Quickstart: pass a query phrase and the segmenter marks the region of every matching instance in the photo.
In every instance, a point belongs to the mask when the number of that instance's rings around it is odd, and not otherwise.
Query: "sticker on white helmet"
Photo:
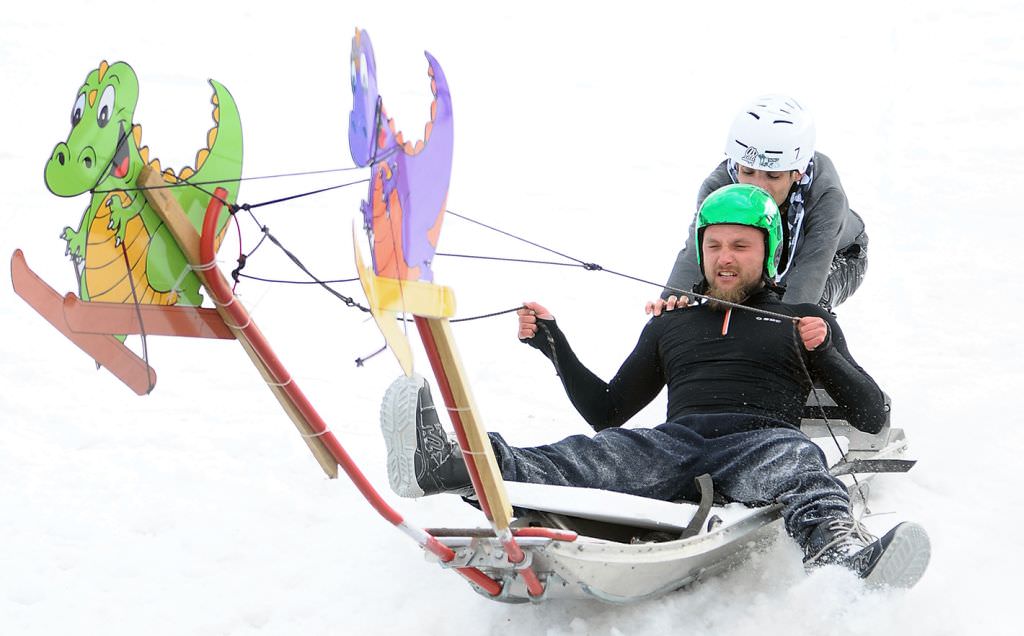
[[[753,146],[748,146],[741,160],[741,162],[750,167],[769,171],[778,169],[780,157],[771,157],[764,153],[759,152],[757,148]]]

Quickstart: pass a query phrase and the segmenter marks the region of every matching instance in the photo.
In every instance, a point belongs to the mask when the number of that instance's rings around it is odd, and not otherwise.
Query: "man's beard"
[[[739,304],[746,300],[751,294],[761,287],[762,283],[761,279],[756,279],[746,284],[730,289],[720,289],[712,285],[707,290],[706,295],[710,297],[709,304],[710,308],[717,311],[723,311],[730,306],[718,301],[723,301],[735,304]]]

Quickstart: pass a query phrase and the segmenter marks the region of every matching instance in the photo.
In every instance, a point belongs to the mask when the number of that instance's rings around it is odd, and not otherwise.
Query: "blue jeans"
[[[592,436],[574,435],[553,444],[529,448],[510,447],[498,433],[489,435],[504,479],[511,481],[603,489],[661,500],[699,500],[694,478],[707,472],[711,475],[717,497],[754,506],[780,502],[787,531],[803,547],[814,527],[825,520],[850,516],[850,499],[845,485],[829,474],[824,452],[800,431],[770,418],[739,414],[692,415],[649,429],[607,428]]]

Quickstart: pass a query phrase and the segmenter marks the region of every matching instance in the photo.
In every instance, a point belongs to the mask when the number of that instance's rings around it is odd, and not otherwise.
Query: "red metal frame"
[[[551,539],[556,541],[573,542],[578,538],[578,534],[574,531],[540,527],[525,527],[521,528],[512,528],[515,537],[538,537]]]
[[[366,478],[294,381],[246,310],[234,295],[228,282],[214,264],[216,253],[214,244],[218,219],[228,192],[223,188],[217,188],[207,208],[200,240],[200,257],[204,275],[206,286],[214,301],[230,315],[235,325],[263,360],[275,383],[281,387],[292,404],[306,420],[312,429],[371,506],[388,521],[416,539],[423,548],[434,554],[444,562],[450,562],[456,556],[453,551],[424,530],[416,529],[406,524],[402,516],[383,499]],[[458,572],[492,596],[501,594],[502,585],[477,568],[455,568]]]

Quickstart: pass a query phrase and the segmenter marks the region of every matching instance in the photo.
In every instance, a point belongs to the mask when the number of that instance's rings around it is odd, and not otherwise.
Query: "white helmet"
[[[726,155],[737,163],[759,170],[774,171],[795,171],[805,172],[814,152],[815,136],[815,126],[812,116],[795,99],[782,95],[765,95],[753,100],[737,115],[730,129],[725,151]]]

